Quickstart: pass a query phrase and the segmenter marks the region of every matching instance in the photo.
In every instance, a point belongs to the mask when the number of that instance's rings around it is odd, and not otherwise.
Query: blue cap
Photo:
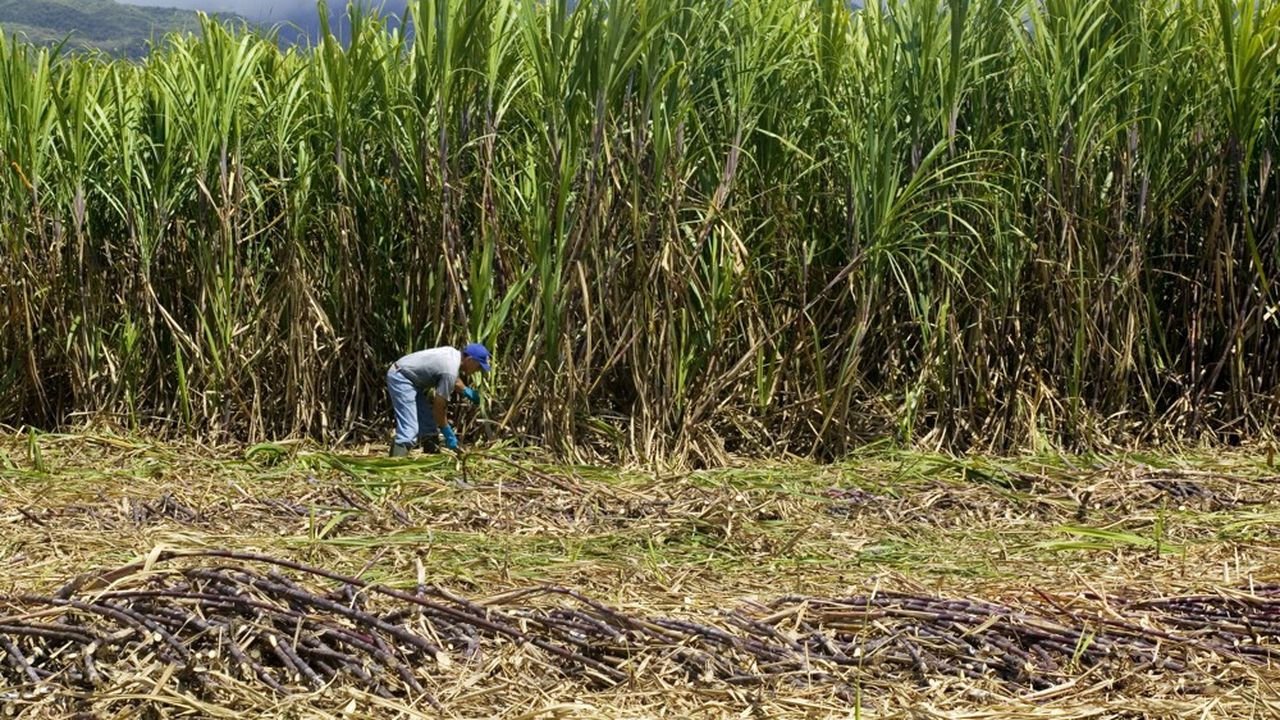
[[[476,360],[480,365],[483,371],[487,372],[490,371],[490,353],[484,345],[477,343],[472,343],[467,345],[463,349],[463,354]]]

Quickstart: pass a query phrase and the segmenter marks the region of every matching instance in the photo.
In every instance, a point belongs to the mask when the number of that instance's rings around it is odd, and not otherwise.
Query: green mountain
[[[198,16],[194,12],[172,9],[127,5],[111,0],[0,0],[0,31],[7,35],[16,35],[34,43],[56,43],[66,39],[68,47],[83,49],[99,49],[115,55],[138,57],[146,53],[148,42],[174,30],[194,30],[198,28]]]

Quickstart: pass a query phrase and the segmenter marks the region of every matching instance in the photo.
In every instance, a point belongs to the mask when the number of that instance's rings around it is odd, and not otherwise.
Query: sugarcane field
[[[267,0],[0,0],[0,718],[880,718],[995,719],[1280,718],[1280,71],[1280,4],[1258,0],[394,0],[340,4]]]

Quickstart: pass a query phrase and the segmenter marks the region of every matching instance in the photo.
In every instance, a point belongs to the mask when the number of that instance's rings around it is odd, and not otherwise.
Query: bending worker
[[[463,381],[473,373],[490,370],[490,353],[482,344],[472,343],[459,350],[449,346],[428,349],[405,355],[390,366],[385,377],[396,421],[396,432],[390,453],[392,457],[406,457],[415,443],[420,443],[424,452],[438,452],[437,427],[444,438],[445,447],[457,450],[458,440],[448,421],[447,401],[454,392],[459,392],[474,404],[479,405],[479,393]],[[428,400],[429,392],[435,395]]]

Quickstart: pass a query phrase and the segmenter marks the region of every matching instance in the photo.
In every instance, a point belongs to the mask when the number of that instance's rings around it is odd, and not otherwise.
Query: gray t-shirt
[[[453,391],[460,370],[461,352],[456,348],[445,346],[415,352],[401,357],[396,363],[401,373],[421,392],[434,387],[437,394],[447,400]]]

